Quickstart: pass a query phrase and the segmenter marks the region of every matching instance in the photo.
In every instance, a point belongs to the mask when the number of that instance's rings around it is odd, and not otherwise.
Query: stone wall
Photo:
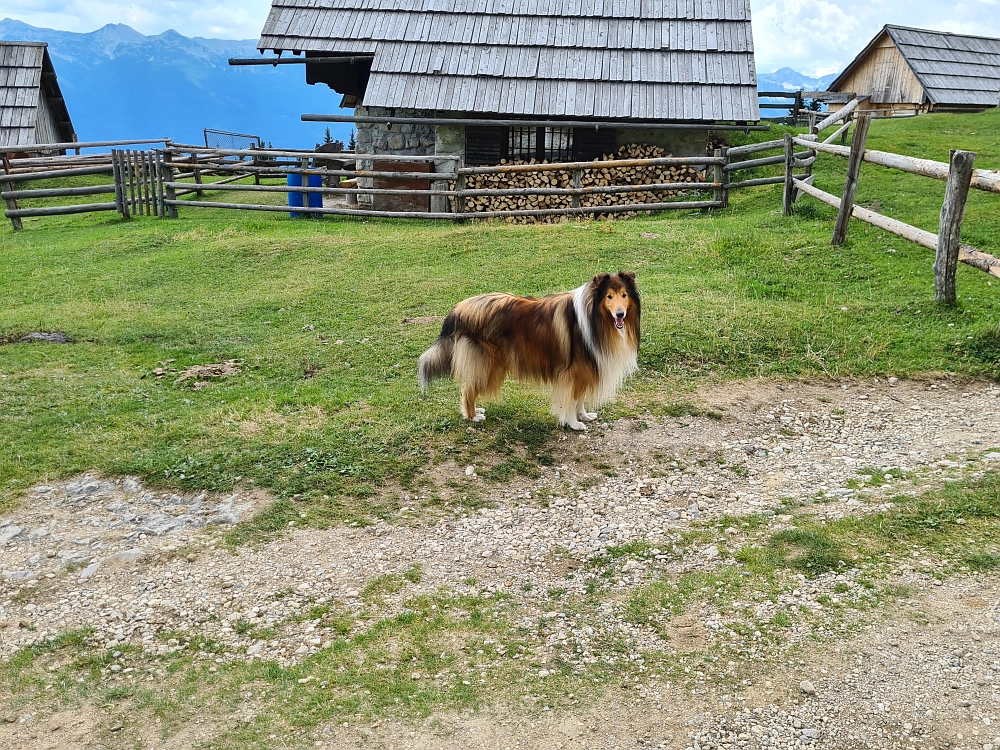
[[[393,125],[390,130],[385,124],[359,124],[356,132],[357,153],[374,154],[396,154],[422,156],[434,154],[435,140],[434,126],[409,124]],[[434,113],[422,110],[392,110],[376,107],[356,107],[355,116],[431,117]]]

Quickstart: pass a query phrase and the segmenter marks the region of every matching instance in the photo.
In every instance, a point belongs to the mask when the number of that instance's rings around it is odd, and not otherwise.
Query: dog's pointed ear
[[[592,282],[595,286],[599,286],[609,279],[610,275],[606,273],[602,273],[594,276]]]
[[[621,277],[625,278],[634,283],[636,278],[635,272],[631,271],[620,271],[618,275]]]

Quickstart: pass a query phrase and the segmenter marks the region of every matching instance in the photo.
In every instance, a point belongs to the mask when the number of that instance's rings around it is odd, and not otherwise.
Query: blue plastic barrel
[[[313,208],[323,208],[323,193],[311,192],[307,194],[308,198],[308,207]],[[307,187],[322,187],[322,175],[308,174]],[[322,216],[322,214],[312,214],[317,218]]]
[[[294,208],[301,208],[304,204],[304,194],[301,192],[290,192],[288,194],[288,206]],[[287,185],[290,187],[302,187],[302,174],[287,174]],[[300,212],[290,212],[290,218],[299,218],[304,215]]]

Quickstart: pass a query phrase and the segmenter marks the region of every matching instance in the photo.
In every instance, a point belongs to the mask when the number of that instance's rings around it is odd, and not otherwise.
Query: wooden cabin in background
[[[721,122],[754,123],[759,119],[749,0],[689,0],[685,3],[613,0],[341,0],[332,4],[311,0],[274,0],[257,48],[305,55],[306,82],[326,84],[343,96],[339,106],[356,108],[357,115],[422,117],[428,122],[389,130],[384,126],[358,125],[358,153],[428,155],[459,154],[468,165],[498,164],[502,159],[590,160],[631,142],[653,144],[677,155],[704,154],[710,125]],[[448,126],[440,121],[450,118],[482,120],[478,126]],[[681,129],[651,130],[649,123],[676,123]],[[524,127],[489,122],[523,118]],[[601,127],[573,127],[582,120]],[[330,60],[343,55],[343,64]]]
[[[37,153],[32,147],[36,144],[73,142],[76,137],[66,104],[59,87],[55,71],[45,43],[17,41],[0,41],[0,146],[24,146],[24,154]]]
[[[945,111],[980,111],[1000,105],[1000,39],[963,35],[891,25],[886,25],[845,70],[827,89],[831,92],[852,92],[869,101],[863,107],[883,116]],[[831,103],[830,110],[835,111],[844,105]]]

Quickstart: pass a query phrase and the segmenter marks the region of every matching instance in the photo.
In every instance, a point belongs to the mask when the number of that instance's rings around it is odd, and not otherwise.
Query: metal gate
[[[156,150],[146,151],[112,150],[111,155],[115,187],[115,202],[117,211],[125,220],[135,215],[157,216],[161,217],[165,216],[166,210],[163,177],[163,152]]]

